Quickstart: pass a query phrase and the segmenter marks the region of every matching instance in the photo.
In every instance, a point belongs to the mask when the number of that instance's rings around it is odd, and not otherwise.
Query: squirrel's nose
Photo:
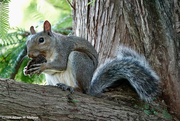
[[[27,54],[28,58],[34,58],[35,57],[33,53],[32,52],[28,52]]]
[[[28,58],[32,58],[32,54],[31,53],[27,53]]]
[[[39,51],[33,50],[34,51],[29,51],[27,52],[27,56],[30,58],[35,58],[40,54]]]

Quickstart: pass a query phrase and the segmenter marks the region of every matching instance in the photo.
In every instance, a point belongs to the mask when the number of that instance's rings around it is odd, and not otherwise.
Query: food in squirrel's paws
[[[37,56],[36,58],[34,58],[27,63],[27,66],[25,72],[26,75],[30,75],[32,72],[27,70],[31,69],[29,68],[33,68],[33,64],[37,64],[46,63],[47,61],[43,55],[41,55]]]

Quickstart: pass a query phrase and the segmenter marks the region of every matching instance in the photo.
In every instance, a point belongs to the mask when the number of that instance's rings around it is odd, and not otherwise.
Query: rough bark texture
[[[163,91],[162,92],[162,96],[165,101],[168,105],[171,110],[180,118],[180,87],[180,78],[179,80],[180,72],[180,63],[178,66],[178,50],[180,41],[180,11],[179,7],[180,3],[176,0],[150,0],[152,1],[144,0],[96,0],[94,5],[87,5],[90,0],[73,0],[73,5],[75,9],[73,12],[74,22],[73,26],[75,35],[85,38],[93,44],[99,54],[99,62],[102,63],[108,58],[112,58],[116,55],[119,45],[122,44],[129,46],[132,48],[145,55],[148,60],[150,64],[156,71],[161,78]]]
[[[177,119],[169,117],[169,119],[167,118],[163,108],[164,107],[156,103],[147,105],[151,106],[143,109],[136,106],[129,106],[126,101],[120,104],[116,102],[111,101],[100,98],[91,97],[87,95],[81,93],[75,92],[75,94],[69,94],[69,92],[60,90],[58,87],[27,84],[22,82],[18,82],[13,80],[0,78],[0,121],[14,120],[16,119],[20,120],[49,121],[61,121],[65,120],[70,121],[81,121],[79,120],[85,121],[89,120],[110,121],[117,121],[121,120],[125,121],[130,120],[150,121],[155,120],[161,121],[172,120],[177,120]],[[151,112],[148,113],[149,108],[152,107]],[[127,96],[126,94],[126,98],[130,98]]]

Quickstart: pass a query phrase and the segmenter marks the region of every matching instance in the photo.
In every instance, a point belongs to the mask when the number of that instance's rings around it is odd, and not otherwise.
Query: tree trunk
[[[175,112],[180,119],[180,87],[180,81],[179,77],[180,73],[180,68],[178,64],[178,52],[180,36],[180,22],[179,20],[180,16],[179,2],[176,0],[150,0],[152,1],[144,0],[96,0],[94,5],[88,5],[89,0],[73,0],[73,5],[75,9],[73,11],[73,28],[76,35],[85,38],[92,43],[93,46],[95,47],[99,54],[99,62],[102,63],[108,58],[112,58],[116,55],[119,45],[123,44],[132,48],[145,55],[150,64],[156,71],[160,77],[162,82],[162,96],[165,101],[168,105],[171,110]]]
[[[76,92],[73,94],[71,94],[67,91],[63,91],[57,87],[51,86],[44,86],[40,85],[28,84],[22,82],[18,82],[10,79],[4,79],[0,78],[0,120],[3,121],[19,119],[18,120],[50,121],[64,121],[62,120],[71,121],[77,121],[84,120],[82,121],[93,120],[109,121],[111,120],[115,121],[126,120],[136,120],[145,121],[143,120],[149,121],[156,120],[161,121],[176,120],[175,118],[167,117],[167,113],[165,111],[166,106],[162,106],[156,103],[152,104],[148,104],[144,109],[142,107],[132,106],[127,105],[127,100],[119,104],[115,102],[106,100],[101,98],[90,97],[90,96],[80,93]],[[126,99],[130,96],[126,95]]]

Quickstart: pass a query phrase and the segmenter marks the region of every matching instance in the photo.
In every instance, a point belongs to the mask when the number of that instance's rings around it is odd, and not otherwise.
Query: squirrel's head
[[[44,23],[44,31],[37,33],[35,32],[37,31],[35,31],[33,26],[30,27],[30,31],[32,35],[31,34],[27,40],[26,45],[27,43],[27,54],[29,58],[35,58],[39,55],[41,54],[45,56],[45,57],[47,56],[47,52],[48,52],[52,49],[50,49],[52,44],[54,43],[52,43],[53,39],[53,34],[51,30],[51,24],[46,20]]]

